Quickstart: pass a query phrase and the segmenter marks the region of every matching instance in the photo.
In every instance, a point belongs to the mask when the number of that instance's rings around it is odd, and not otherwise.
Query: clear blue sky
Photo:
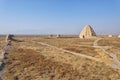
[[[120,0],[0,0],[0,34],[6,34],[10,33],[15,34],[79,34],[79,33],[86,24],[90,24],[93,27],[97,34],[120,34]]]

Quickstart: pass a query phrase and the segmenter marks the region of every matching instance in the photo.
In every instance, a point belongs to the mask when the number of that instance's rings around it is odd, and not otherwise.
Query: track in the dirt
[[[57,47],[46,43],[40,42],[31,41],[37,43],[41,45],[51,47],[61,51],[65,52],[78,56],[86,58],[92,60],[102,62],[102,60],[101,59],[90,56],[83,54],[74,52],[67,50],[66,50],[62,48]]]
[[[103,50],[103,52],[111,58],[112,58],[112,59],[114,63],[115,64],[110,64],[104,61],[99,58],[97,58],[83,54],[74,52],[67,50],[66,50],[62,48],[57,47],[43,42],[39,42],[31,41],[37,43],[38,43],[38,44],[50,47],[54,48],[58,50],[60,50],[64,52],[65,52],[78,56],[86,58],[92,60],[105,63],[105,64],[111,66],[109,67],[120,69],[120,61],[118,60],[116,55],[112,53],[107,52],[104,48],[110,48],[110,46],[98,46],[98,41],[99,41],[103,38],[98,38],[100,39],[96,39],[93,43],[93,47],[96,48],[98,48],[102,50]]]
[[[94,49],[95,48],[99,48],[100,49],[107,55],[112,59],[113,63],[114,64],[110,64],[106,63],[107,64],[113,68],[115,68],[120,69],[120,62],[117,57],[117,53],[111,53],[107,52],[104,48],[105,48],[104,46],[100,46],[98,45],[98,41],[102,40],[102,38],[98,38],[100,39],[95,40],[93,44]],[[109,50],[110,46],[106,46],[106,48],[108,48]]]

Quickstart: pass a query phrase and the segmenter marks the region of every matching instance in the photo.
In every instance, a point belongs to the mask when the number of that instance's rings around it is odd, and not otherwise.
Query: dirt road
[[[57,47],[46,43],[41,42],[37,42],[38,44],[50,47],[63,51],[68,53],[82,57],[93,60],[97,61],[102,62],[99,58],[97,58],[90,56],[78,53],[67,50],[60,48]]]
[[[108,49],[112,47],[110,46],[100,46],[98,45],[98,41],[102,40],[102,38],[98,38],[100,39],[95,40],[93,44],[93,47],[98,48],[99,48],[107,55],[111,58],[114,63],[112,64],[105,63],[108,65],[112,67],[113,68],[115,68],[120,69],[120,62],[117,57],[117,54],[119,53],[110,53],[105,50],[106,49]]]

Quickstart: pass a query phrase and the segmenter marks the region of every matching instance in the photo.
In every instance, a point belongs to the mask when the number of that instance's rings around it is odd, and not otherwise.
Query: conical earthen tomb
[[[81,32],[79,36],[81,38],[90,38],[94,36],[96,36],[96,34],[92,27],[90,25],[86,25]]]

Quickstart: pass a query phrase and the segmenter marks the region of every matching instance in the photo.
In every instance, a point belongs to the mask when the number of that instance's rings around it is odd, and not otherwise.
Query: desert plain
[[[11,42],[11,47],[9,51],[9,53],[5,59],[5,67],[3,71],[2,72],[2,76],[3,80],[119,80],[120,78],[120,61],[119,63],[120,57],[120,38],[116,37],[106,37],[108,36],[101,37],[87,38],[81,39],[77,37],[61,37],[35,36],[17,36],[13,37],[17,40],[20,40],[20,42],[14,41]],[[0,48],[1,52],[3,49],[6,44],[4,35],[3,37],[0,37]]]

